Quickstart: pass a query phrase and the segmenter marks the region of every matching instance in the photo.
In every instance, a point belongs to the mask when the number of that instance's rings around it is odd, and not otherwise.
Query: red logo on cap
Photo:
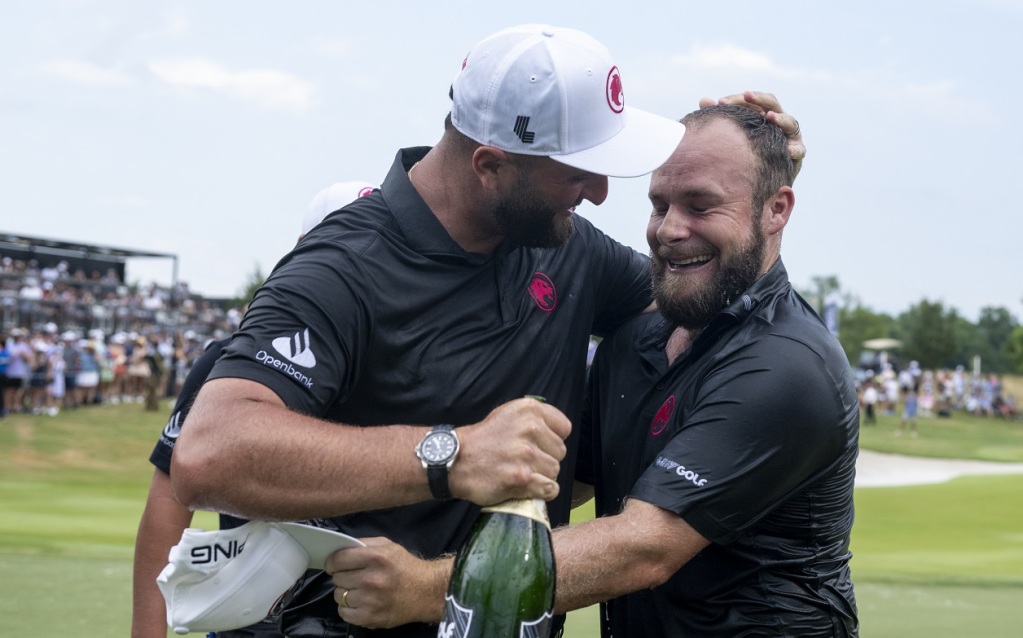
[[[357,198],[359,198],[367,196],[372,193],[373,189],[372,187],[363,187],[358,193]]]
[[[612,66],[607,78],[606,91],[607,100],[610,107],[615,113],[621,113],[624,108],[624,96],[622,82],[619,70],[616,66]]]
[[[540,272],[535,272],[528,288],[528,292],[539,309],[545,312],[551,312],[557,307],[557,294],[553,283],[548,276]]]

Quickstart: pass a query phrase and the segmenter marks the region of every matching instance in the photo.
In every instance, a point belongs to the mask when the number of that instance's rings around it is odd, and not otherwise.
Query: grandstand
[[[24,328],[35,332],[49,326],[80,333],[127,334],[172,333],[187,330],[203,336],[215,337],[234,328],[234,314],[228,300],[206,299],[189,291],[187,283],[178,281],[178,256],[174,254],[65,241],[0,232],[0,330],[4,335],[14,328]],[[169,259],[172,271],[170,285],[129,283],[128,262],[132,258]]]

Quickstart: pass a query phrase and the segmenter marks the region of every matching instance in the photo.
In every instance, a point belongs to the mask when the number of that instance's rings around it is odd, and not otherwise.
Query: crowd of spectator
[[[963,365],[952,369],[924,370],[913,360],[906,366],[898,369],[891,363],[882,363],[877,371],[871,369],[858,371],[857,380],[864,425],[873,425],[876,414],[897,415],[900,407],[912,406],[913,416],[930,417],[949,417],[956,409],[976,416],[997,417],[1014,420],[1021,418],[1015,397],[1004,389],[1001,377],[995,374],[983,374],[967,371]]]
[[[126,285],[115,268],[87,272],[82,268],[72,269],[67,261],[58,259],[43,263],[0,255],[0,383],[3,387],[0,416],[14,410],[55,415],[61,410],[98,403],[143,402],[155,409],[159,398],[173,397],[207,341],[224,337],[239,327],[242,309],[194,295],[185,282],[171,287]],[[856,378],[865,425],[871,425],[878,413],[897,415],[900,406],[913,405],[921,417],[951,415],[954,409],[985,417],[1020,418],[1015,398],[1005,391],[998,375],[970,373],[962,365],[952,370],[924,370],[914,361],[899,369],[892,363],[881,359],[876,369],[858,369]]]
[[[195,295],[184,282],[168,288],[153,283],[146,286],[124,284],[116,268],[107,268],[103,273],[70,268],[66,260],[20,260],[0,255],[0,383],[3,387],[0,414],[16,411],[55,415],[61,410],[99,403],[143,402],[154,411],[160,398],[175,396],[190,366],[210,339],[221,338],[237,328],[242,310]]]
[[[147,409],[157,410],[161,399],[175,396],[192,363],[202,352],[204,341],[191,331],[181,332],[152,331],[147,336],[119,332],[108,336],[95,329],[84,335],[72,330],[59,332],[55,324],[48,324],[37,332],[18,327],[9,330],[0,350],[0,363],[4,389],[1,413],[18,412],[55,415],[62,410],[103,403],[144,403]]]
[[[41,264],[36,260],[17,260],[7,256],[0,256],[0,306],[3,328],[21,327],[33,329],[52,323],[67,329],[82,331],[97,329],[107,334],[136,332],[140,333],[172,326],[183,326],[208,335],[233,330],[240,315],[240,309],[225,306],[191,292],[186,282],[179,282],[172,287],[162,287],[155,283],[144,286],[123,284],[116,268],[107,267],[103,274],[94,269],[88,275],[83,268],[71,269],[66,260],[56,260],[50,264]]]

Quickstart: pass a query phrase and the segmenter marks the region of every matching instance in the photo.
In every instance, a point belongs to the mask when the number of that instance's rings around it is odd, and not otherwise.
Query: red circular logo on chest
[[[675,409],[675,400],[673,396],[669,396],[662,405],[654,417],[651,424],[650,431],[651,436],[657,436],[665,431]]]
[[[557,307],[557,293],[553,283],[548,276],[540,272],[535,272],[528,288],[528,292],[534,301],[538,308],[545,312],[551,312]]]

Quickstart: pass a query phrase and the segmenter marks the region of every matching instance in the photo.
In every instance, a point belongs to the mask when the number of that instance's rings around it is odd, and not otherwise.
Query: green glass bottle
[[[555,585],[555,563],[545,502],[540,499],[510,500],[483,510],[464,545],[457,555],[446,599],[444,616],[438,631],[438,638],[548,638],[550,634]]]

